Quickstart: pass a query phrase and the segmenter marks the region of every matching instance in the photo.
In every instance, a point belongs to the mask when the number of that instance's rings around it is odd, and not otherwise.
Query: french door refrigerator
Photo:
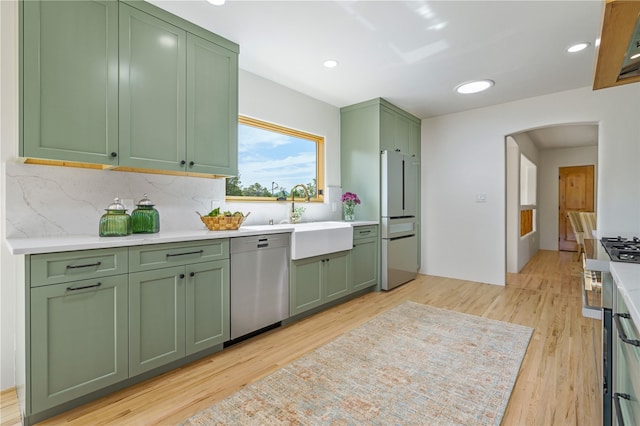
[[[418,254],[418,223],[417,219],[418,211],[420,164],[418,158],[395,151],[383,150],[381,154],[381,284],[382,290],[390,290],[415,278],[419,267]]]

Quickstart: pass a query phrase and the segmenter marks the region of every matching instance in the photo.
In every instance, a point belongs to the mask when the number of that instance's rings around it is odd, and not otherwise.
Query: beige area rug
[[[499,425],[510,396],[533,330],[527,327],[454,312],[412,302],[405,302],[252,384],[187,420],[184,425],[469,425]]]

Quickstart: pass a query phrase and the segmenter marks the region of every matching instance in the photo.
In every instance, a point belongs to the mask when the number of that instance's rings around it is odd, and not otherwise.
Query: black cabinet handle
[[[101,286],[101,282],[98,282],[98,283],[90,285],[83,286],[77,287],[67,287],[66,291],[74,291],[92,288],[96,288]]]
[[[625,424],[621,411],[620,398],[627,400],[631,400],[630,395],[623,393],[614,393],[613,399],[614,399],[615,408],[617,420],[619,426],[624,426]]]
[[[192,277],[196,276],[195,275],[195,272],[190,272],[189,276]]]
[[[184,161],[183,159],[180,163],[180,165],[184,166],[186,163],[185,159]]]
[[[370,230],[366,230],[362,231],[358,231],[361,235],[370,233],[372,231]]]
[[[110,156],[114,158],[117,157],[118,154],[115,152],[111,152]]]
[[[69,269],[87,268],[88,267],[100,266],[101,264],[101,262],[99,260],[98,262],[90,264],[76,265],[66,265],[66,268]]]
[[[180,274],[179,277],[180,279],[184,279],[185,278],[185,274]]]
[[[190,161],[189,164],[189,166],[193,167],[195,164],[195,162],[194,161]]]
[[[167,253],[166,256],[167,257],[172,257],[188,255],[195,254],[203,254],[204,252],[204,250],[200,250],[198,251],[189,252],[181,253],[174,253],[176,254],[171,253]]]
[[[614,320],[616,324],[616,327],[618,331],[618,335],[621,340],[626,343],[635,346],[640,346],[640,340],[633,339],[629,339],[624,332],[622,328],[620,318],[630,319],[631,318],[630,314],[626,313],[616,313],[614,316]]]

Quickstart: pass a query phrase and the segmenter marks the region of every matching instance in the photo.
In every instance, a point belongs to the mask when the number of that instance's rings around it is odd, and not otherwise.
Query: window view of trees
[[[241,176],[228,178],[226,180],[226,195],[229,196],[266,197],[270,197],[280,199],[286,199],[291,196],[290,189],[281,186],[274,182],[272,184],[271,188],[266,187],[257,182],[254,183],[245,187],[241,184]],[[317,198],[317,190],[316,179],[314,179],[310,182],[305,184],[308,190],[310,198]],[[305,196],[303,190],[298,188],[294,192],[296,198],[302,198]]]
[[[301,183],[307,187],[311,199],[322,199],[324,184],[322,180],[324,139],[318,136],[245,117],[239,117],[238,138],[238,176],[226,179],[226,197],[267,198],[273,200],[283,200],[291,197],[291,189]],[[303,189],[296,189],[294,197],[301,198],[305,196]]]

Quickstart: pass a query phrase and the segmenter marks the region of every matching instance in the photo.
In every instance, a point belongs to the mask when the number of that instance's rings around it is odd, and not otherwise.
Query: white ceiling
[[[553,126],[532,130],[525,132],[531,139],[537,148],[542,150],[546,149],[569,148],[588,146],[598,146],[598,126],[594,124],[581,124],[579,125],[571,125]]]
[[[203,0],[147,0],[156,5],[235,42],[240,45],[240,68],[273,81],[335,106],[342,107],[381,96],[422,119],[591,85],[595,58],[594,42],[599,35],[604,2],[599,0],[573,1],[438,1],[416,0],[407,1],[337,0],[315,1],[258,1],[228,0],[224,6],[214,6]],[[494,79],[496,85],[489,91],[471,95],[458,95],[453,88],[462,82],[482,78]],[[586,51],[571,55],[566,52],[567,47],[581,40],[593,43]],[[335,58],[341,63],[336,69],[326,69],[321,65],[327,58]]]

